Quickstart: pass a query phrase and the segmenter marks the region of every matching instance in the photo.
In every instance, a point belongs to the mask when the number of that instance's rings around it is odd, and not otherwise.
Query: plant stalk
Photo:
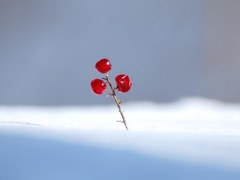
[[[115,102],[118,108],[120,114],[122,118],[122,121],[118,121],[121,122],[125,125],[125,127],[128,132],[128,128],[127,123],[122,110],[120,104],[121,102],[116,95],[116,91],[115,93],[116,88],[113,88],[112,84],[107,73],[105,74],[106,76],[106,78],[105,78],[107,82],[108,83],[110,88],[111,88],[112,94],[111,92],[111,96],[113,96]]]

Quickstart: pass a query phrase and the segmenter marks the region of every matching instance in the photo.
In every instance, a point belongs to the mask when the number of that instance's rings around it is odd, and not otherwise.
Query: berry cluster
[[[116,90],[122,93],[126,93],[127,92],[131,89],[132,83],[128,75],[124,74],[117,75],[115,78],[116,87],[113,87],[113,86],[110,80],[108,73],[112,68],[112,64],[111,63],[108,59],[105,58],[98,61],[95,66],[96,70],[105,75],[106,76],[101,79],[97,78],[92,80],[91,83],[91,88],[94,93],[98,95],[100,95],[106,92],[107,88],[107,84],[108,84],[111,90],[111,94],[110,92],[109,95],[113,96],[114,100],[117,105],[122,118],[122,121],[118,121],[121,122],[125,125],[127,131],[128,129],[125,118],[121,109],[121,105],[120,107],[121,101],[117,98],[116,94]]]

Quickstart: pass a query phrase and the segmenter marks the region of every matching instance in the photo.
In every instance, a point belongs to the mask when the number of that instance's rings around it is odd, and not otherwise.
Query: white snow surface
[[[135,102],[123,104],[124,113],[130,130],[126,131],[124,125],[116,121],[122,119],[115,105],[95,106],[70,106],[46,107],[0,106],[0,179],[6,180],[25,179],[150,179],[240,179],[240,104],[227,104],[212,100],[197,98],[190,98],[171,103]]]

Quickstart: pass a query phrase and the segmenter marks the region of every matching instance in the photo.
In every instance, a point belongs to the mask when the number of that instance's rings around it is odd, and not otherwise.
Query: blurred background
[[[122,97],[127,101],[141,101],[146,100],[160,102],[168,102],[177,100],[181,98],[194,96],[210,98],[228,102],[240,102],[240,20],[240,0],[232,0],[123,0],[116,1],[106,0],[22,0],[0,0],[0,104],[11,105],[86,105],[112,103],[112,99],[93,95],[90,89],[90,82],[92,78],[101,76],[94,68],[96,61],[102,58],[109,58],[113,64],[113,68],[110,74],[111,78],[120,73],[128,73],[133,80],[133,90]]]

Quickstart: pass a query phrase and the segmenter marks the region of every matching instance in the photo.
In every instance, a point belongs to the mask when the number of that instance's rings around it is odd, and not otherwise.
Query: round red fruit
[[[110,71],[112,66],[110,61],[107,59],[105,58],[100,60],[96,63],[95,67],[99,72],[104,74]]]
[[[106,84],[103,80],[99,79],[93,79],[91,82],[91,88],[94,93],[98,95],[99,95],[103,94],[106,90],[107,88]]]
[[[126,92],[127,92],[131,89],[132,83],[128,75],[124,74],[121,74],[117,76],[116,75],[115,79],[118,91],[121,92],[125,93]]]

